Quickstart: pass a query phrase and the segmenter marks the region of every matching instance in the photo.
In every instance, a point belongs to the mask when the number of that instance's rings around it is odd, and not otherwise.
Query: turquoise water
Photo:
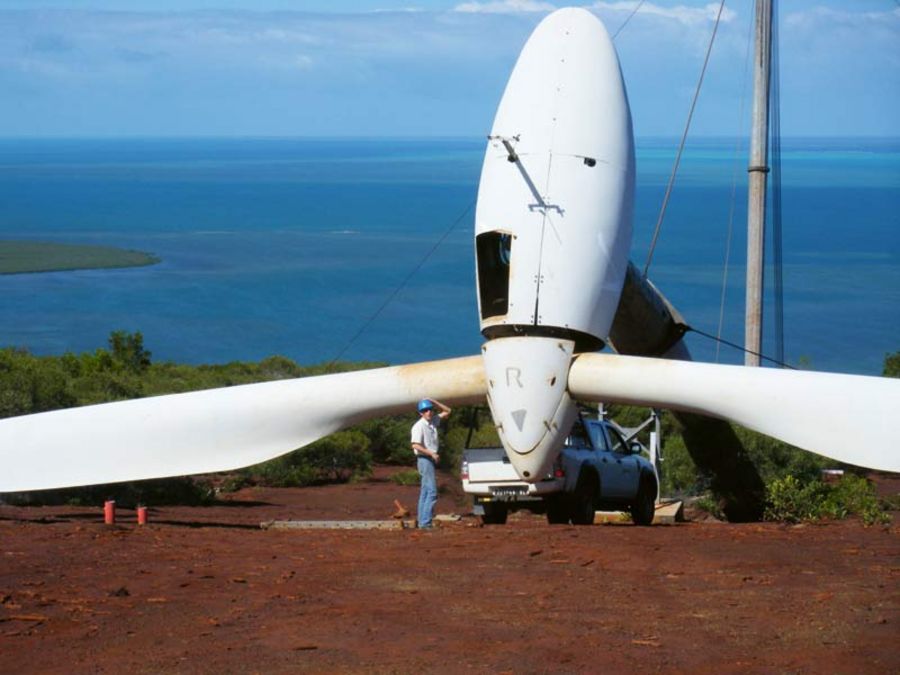
[[[114,245],[153,252],[164,261],[150,268],[0,276],[0,345],[25,346],[37,355],[96,349],[113,329],[141,330],[155,359],[199,363],[261,358],[277,352],[309,364],[333,359],[458,219],[457,225],[372,324],[348,348],[343,357],[396,363],[476,353],[479,345],[472,253],[473,209],[483,148],[482,140],[344,140],[242,139],[238,140],[0,140],[0,237]],[[783,142],[785,354],[791,364],[803,359],[819,369],[878,374],[885,353],[900,348],[900,139],[810,140]],[[734,139],[708,139],[688,146],[649,275],[693,325],[712,334],[717,330],[728,222],[734,204],[734,227],[723,337],[742,343],[746,163]],[[638,183],[633,261],[643,266],[674,155],[672,139],[638,140]],[[689,341],[697,359],[716,360],[715,343],[693,335]],[[721,362],[740,362],[741,354],[723,347]],[[775,349],[767,332],[764,352]]]

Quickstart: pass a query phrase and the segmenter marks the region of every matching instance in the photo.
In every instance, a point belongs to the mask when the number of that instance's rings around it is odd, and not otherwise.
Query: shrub
[[[900,351],[889,354],[886,353],[883,366],[883,375],[887,377],[900,378]]]
[[[789,476],[772,480],[767,486],[767,502],[765,514],[765,520],[784,522],[797,522],[812,521],[826,518],[841,519],[851,516],[860,516],[866,525],[890,523],[890,516],[885,511],[884,506],[879,500],[871,483],[864,478],[850,474],[834,485],[825,484],[817,479],[804,482],[793,476]]]
[[[302,368],[294,361],[284,356],[276,355],[265,358],[259,362],[258,367],[260,376],[267,381],[293,378],[300,377],[303,373]]]
[[[726,517],[718,500],[710,494],[706,494],[696,500],[695,505],[697,508],[709,514],[719,520],[726,520]]]
[[[885,509],[887,505],[882,503],[877,496],[873,485],[867,479],[852,474],[848,474],[832,488],[823,503],[823,512],[827,517],[836,518],[844,518],[854,514],[861,517],[866,525],[890,523],[890,516]]]
[[[66,370],[55,357],[35,357],[26,351],[8,348],[0,350],[0,418],[47,411],[74,406],[77,401],[69,389]]]
[[[661,491],[666,494],[698,494],[708,487],[709,482],[699,472],[688,451],[680,434],[664,435],[664,444],[662,449],[661,478]]]
[[[399,485],[419,485],[419,475],[417,470],[413,469],[407,469],[394,474],[390,477],[391,481]]]
[[[826,484],[817,481],[803,482],[793,476],[789,475],[783,478],[777,478],[769,482],[767,486],[766,508],[764,516],[766,520],[785,522],[798,522],[812,520],[820,518],[827,490]]]
[[[223,480],[219,486],[219,491],[223,493],[231,493],[236,492],[248,486],[252,485],[252,481],[250,480],[250,476],[242,472],[230,474]]]
[[[356,476],[368,474],[371,470],[371,456],[368,451],[369,439],[359,431],[344,431],[333,434],[307,446],[275,459],[256,466],[249,470],[258,484],[274,487],[296,487],[331,482],[346,482]]]
[[[407,414],[398,416],[379,418],[362,423],[356,428],[369,438],[371,455],[378,463],[408,465],[413,459],[413,454],[410,445],[410,430],[415,421],[415,414]]]
[[[766,435],[733,425],[740,440],[764,482],[767,484],[775,480],[792,476],[804,484],[818,480],[822,469],[836,466],[834,461],[800,449]]]
[[[111,333],[108,340],[110,354],[117,367],[136,373],[144,372],[151,364],[151,352],[144,348],[142,332],[131,333],[121,330],[116,330]]]
[[[139,504],[164,505],[172,504],[185,505],[205,505],[214,502],[214,491],[206,482],[188,477],[167,478],[156,479],[31,492],[7,493],[2,496],[5,503],[21,506],[50,505],[93,506],[102,505],[105,500],[114,499],[118,506],[130,508]]]

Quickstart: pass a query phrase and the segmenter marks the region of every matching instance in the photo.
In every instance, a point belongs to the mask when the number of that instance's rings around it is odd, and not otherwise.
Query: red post
[[[136,510],[137,510],[137,521],[138,525],[146,525],[147,521],[147,506],[138,506]]]
[[[115,500],[107,500],[104,505],[104,521],[106,525],[111,525],[115,524]]]

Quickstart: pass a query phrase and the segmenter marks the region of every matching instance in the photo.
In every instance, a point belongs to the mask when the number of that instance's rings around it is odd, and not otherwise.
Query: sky
[[[489,131],[505,82],[530,31],[548,12],[564,3],[537,0],[151,0],[0,0],[0,137],[211,136],[272,136],[481,137]],[[782,132],[784,136],[900,136],[900,0],[784,0],[780,3]],[[680,136],[720,3],[686,0],[646,0],[632,17],[637,0],[614,0],[582,3],[602,19],[615,38],[638,136]],[[750,106],[747,63],[753,5],[751,0],[727,1],[692,127],[692,136],[730,136],[745,132]]]

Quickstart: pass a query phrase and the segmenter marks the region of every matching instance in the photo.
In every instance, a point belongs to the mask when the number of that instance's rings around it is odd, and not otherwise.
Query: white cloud
[[[719,8],[719,3],[708,3],[702,7],[693,7],[682,5],[678,5],[671,7],[664,7],[651,3],[645,2],[637,12],[637,16],[653,16],[673,20],[686,25],[693,25],[715,21]],[[636,0],[623,0],[615,2],[598,1],[593,3],[592,8],[601,11],[624,12],[631,13],[640,3]],[[730,22],[736,18],[736,13],[725,7],[722,12],[721,22]]]
[[[457,5],[453,11],[464,13],[484,13],[503,14],[529,12],[545,12],[554,11],[557,7],[547,2],[543,2],[535,0],[496,0],[488,2],[467,2]]]
[[[256,58],[254,62],[264,69],[268,69],[288,71],[308,71],[314,68],[315,64],[314,59],[307,55],[301,54],[276,54],[274,55],[263,55]]]
[[[297,55],[293,60],[295,68],[305,70],[311,68],[313,64],[313,60],[309,57],[304,55]]]
[[[880,25],[887,27],[891,26],[896,30],[899,25],[896,20],[900,20],[900,8],[896,8],[886,11],[853,12],[843,11],[822,7],[818,7],[807,11],[789,13],[785,20],[785,25],[789,27],[803,28],[810,28],[826,25],[847,25],[856,27]]]
[[[894,68],[900,66],[900,10],[854,12],[817,7],[811,10],[793,12],[786,15],[782,22],[784,29],[782,35],[790,37],[788,41],[783,40],[783,46],[792,43],[802,44],[804,48],[799,56],[802,62],[813,66],[817,64],[832,64],[836,60],[843,60],[849,50],[859,59],[863,53],[874,70],[887,66]]]
[[[326,13],[300,12],[0,12],[0,89],[14,105],[0,106],[0,127],[8,134],[150,133],[331,134],[479,134],[489,122],[516,57],[530,30],[554,5],[579,4],[590,7],[614,33],[637,6],[637,0],[455,0],[457,8],[447,11]],[[853,11],[854,5],[841,5],[803,9],[799,1],[782,9],[781,45],[783,128],[794,133],[847,133],[858,128],[872,134],[896,135],[900,76],[900,11]],[[679,134],[709,40],[719,1],[647,0],[617,38],[616,45],[629,89],[637,132],[643,134]],[[734,109],[742,94],[752,5],[745,2],[724,13],[693,129],[702,134],[735,133]],[[66,118],[58,113],[64,107],[76,112]]]
[[[24,58],[0,59],[0,67],[8,68],[10,72],[16,71],[33,76],[37,76],[61,79],[71,77],[72,73],[70,68],[63,62],[48,61],[47,59],[23,57]]]

